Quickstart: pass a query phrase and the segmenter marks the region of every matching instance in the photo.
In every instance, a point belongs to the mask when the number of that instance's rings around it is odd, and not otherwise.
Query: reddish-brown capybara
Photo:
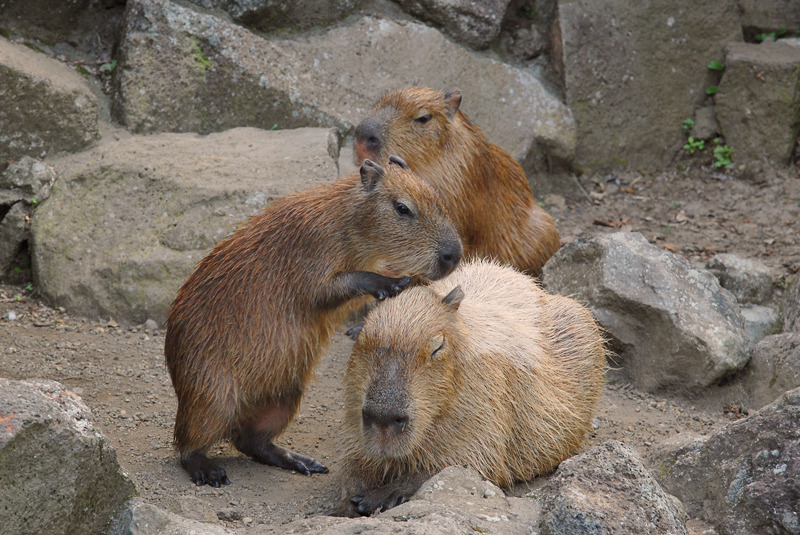
[[[504,150],[488,141],[480,129],[459,109],[462,98],[461,91],[443,92],[424,87],[413,86],[387,93],[355,129],[354,156],[358,164],[368,158],[381,163],[393,153],[402,157],[414,171],[434,187],[456,225],[464,245],[465,255],[494,259],[532,275],[538,275],[546,261],[560,248],[560,239],[552,218],[535,200],[524,172],[519,163]]]
[[[463,252],[458,235],[429,185],[412,173],[401,159],[392,156],[386,170],[367,160],[354,175],[278,200],[215,247],[200,263],[180,290],[168,315],[165,348],[166,361],[178,400],[174,438],[183,466],[195,483],[215,486],[230,483],[224,469],[205,455],[208,449],[222,439],[231,438],[235,447],[258,462],[308,474],[328,471],[321,463],[273,444],[273,439],[283,431],[295,415],[312,372],[332,332],[354,306],[364,304],[356,297],[370,295],[379,299],[396,295],[410,283],[411,278],[438,279],[453,271]]]
[[[410,288],[394,299],[383,302],[369,312],[352,351],[345,377],[345,419],[342,427],[344,458],[341,466],[342,488],[354,499],[337,512],[367,514],[396,505],[412,494],[423,481],[449,465],[467,465],[501,488],[549,471],[583,444],[603,386],[607,351],[604,339],[589,311],[570,298],[545,293],[534,280],[510,267],[479,259],[463,263],[453,274],[430,285]]]

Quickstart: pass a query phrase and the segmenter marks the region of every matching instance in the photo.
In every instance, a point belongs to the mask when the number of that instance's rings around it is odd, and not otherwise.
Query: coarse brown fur
[[[359,495],[358,512],[369,514],[377,507],[389,508],[384,495],[369,496],[369,492],[398,478],[408,478],[416,474],[431,475],[450,465],[467,465],[502,488],[549,471],[582,445],[603,387],[607,346],[590,312],[570,298],[546,293],[529,277],[510,267],[483,260],[463,263],[453,274],[428,286],[412,288],[369,312],[352,352],[345,377],[346,415],[342,431],[345,454],[341,469],[344,489]]]
[[[167,321],[165,356],[178,400],[174,439],[183,464],[196,484],[228,484],[224,470],[204,456],[206,451],[220,440],[232,437],[236,447],[260,462],[309,473],[326,471],[325,466],[271,444],[293,418],[315,365],[333,330],[353,307],[364,304],[358,297],[368,294],[380,298],[394,295],[409,283],[408,276],[436,279],[454,270],[462,253],[457,234],[429,186],[393,159],[386,170],[368,161],[352,176],[280,199],[217,245],[182,286],[172,306]],[[400,213],[401,206],[411,213]]]
[[[361,122],[355,132],[354,152],[357,163],[368,158],[382,163],[390,154],[396,154],[405,159],[411,168],[435,188],[457,226],[467,255],[495,259],[502,263],[508,263],[531,275],[538,275],[546,261],[560,248],[560,240],[552,217],[541,208],[533,196],[523,169],[515,159],[504,150],[488,141],[480,129],[460,110],[461,94],[458,90],[446,93],[428,88],[414,86],[387,93]]]

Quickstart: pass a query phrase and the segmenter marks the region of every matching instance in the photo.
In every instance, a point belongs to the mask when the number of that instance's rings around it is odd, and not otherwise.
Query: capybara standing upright
[[[403,161],[393,156],[386,170],[367,160],[356,174],[279,200],[216,246],[201,262],[177,294],[167,321],[165,356],[178,400],[174,439],[183,465],[195,483],[216,486],[229,483],[225,470],[206,456],[206,450],[222,439],[231,438],[235,447],[258,462],[307,473],[328,471],[321,463],[275,445],[272,440],[283,431],[295,415],[313,369],[334,328],[360,299],[352,299],[369,294],[379,299],[394,296],[410,283],[410,277],[438,279],[453,271],[460,259],[462,247],[456,232],[429,186],[408,170]]]
[[[453,274],[428,286],[411,288],[396,298],[379,304],[367,316],[353,349],[345,376],[345,413],[342,442],[345,455],[341,468],[344,488],[355,496],[355,512],[369,514],[378,508],[390,508],[412,493],[426,479],[447,466],[465,464],[502,488],[551,470],[582,444],[602,390],[606,365],[606,344],[591,313],[572,299],[545,293],[533,279],[507,266],[480,260],[463,263]],[[383,486],[398,480],[409,482],[410,488]]]
[[[465,254],[485,258],[492,258],[532,275],[538,275],[546,261],[560,248],[560,240],[552,217],[541,208],[531,193],[530,186],[521,165],[504,150],[488,141],[479,128],[459,109],[462,97],[458,90],[446,93],[428,88],[415,86],[387,93],[355,129],[354,154],[358,164],[368,158],[381,163],[394,153],[406,161],[410,168],[433,186],[456,224],[464,246]]]

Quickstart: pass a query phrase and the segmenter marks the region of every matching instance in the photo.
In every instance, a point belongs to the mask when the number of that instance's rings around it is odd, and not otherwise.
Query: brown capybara
[[[458,90],[446,93],[428,88],[414,86],[387,93],[357,127],[354,136],[354,156],[357,163],[370,159],[381,163],[394,153],[406,160],[410,168],[433,186],[456,225],[464,245],[465,255],[494,259],[532,275],[539,275],[544,264],[560,248],[560,239],[552,217],[543,210],[532,195],[528,181],[520,164],[508,153],[490,142],[459,108],[463,97]]]
[[[367,514],[399,504],[427,478],[449,465],[467,465],[502,488],[549,471],[582,445],[603,386],[606,363],[606,343],[589,311],[570,298],[545,293],[534,280],[510,267],[481,259],[463,263],[453,274],[429,285],[409,289],[396,298],[379,304],[367,315],[352,352],[345,376],[345,420],[342,427],[344,455],[341,467],[342,487],[352,499],[338,514]],[[390,485],[397,480],[407,482],[407,487]]]
[[[368,294],[379,299],[394,296],[410,283],[410,278],[437,279],[449,274],[459,262],[463,249],[456,232],[429,186],[406,168],[404,161],[393,156],[386,170],[367,160],[354,175],[278,200],[215,247],[200,263],[180,290],[168,315],[165,348],[166,360],[178,400],[174,438],[183,466],[195,483],[216,486],[229,483],[225,470],[206,456],[206,450],[222,439],[231,438],[235,447],[258,462],[308,474],[328,471],[321,463],[275,445],[272,440],[285,429],[294,416],[315,365],[334,328],[355,305],[363,305],[363,299],[353,299]]]

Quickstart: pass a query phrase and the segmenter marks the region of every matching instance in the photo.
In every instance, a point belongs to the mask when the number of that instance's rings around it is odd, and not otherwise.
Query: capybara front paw
[[[406,288],[411,282],[411,278],[407,277],[401,278],[387,278],[387,283],[382,287],[378,288],[376,292],[372,295],[379,300],[384,300],[387,298],[396,296]]]
[[[365,494],[351,497],[350,502],[355,512],[362,516],[369,516],[377,512],[382,512],[402,504],[408,501],[408,497],[400,490],[393,490],[387,494],[384,489],[377,489],[375,490],[366,492]]]

